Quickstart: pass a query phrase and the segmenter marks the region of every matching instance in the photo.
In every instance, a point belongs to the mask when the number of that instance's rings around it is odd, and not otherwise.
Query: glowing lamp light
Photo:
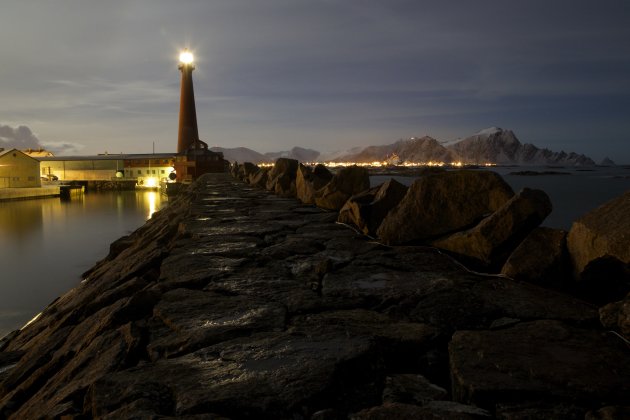
[[[156,187],[158,184],[156,178],[155,178],[152,177],[147,179],[146,186],[150,188]]]
[[[181,63],[186,64],[191,64],[193,61],[193,54],[186,49],[180,53],[179,59]]]

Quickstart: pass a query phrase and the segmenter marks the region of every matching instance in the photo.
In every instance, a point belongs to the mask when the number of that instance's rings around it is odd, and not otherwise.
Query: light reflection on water
[[[0,202],[0,263],[2,267],[0,274],[0,337],[14,329],[19,328],[58,296],[80,283],[80,275],[108,253],[110,243],[140,227],[152,214],[166,204],[166,198],[157,192],[142,191],[115,192],[91,193],[70,201],[62,201],[57,198],[4,202]]]

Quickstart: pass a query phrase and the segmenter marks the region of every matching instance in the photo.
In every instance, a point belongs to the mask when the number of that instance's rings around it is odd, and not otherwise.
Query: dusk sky
[[[524,1],[319,0],[95,1],[3,0],[0,10],[0,147],[41,145],[62,154],[131,153],[151,152],[172,152],[176,149],[180,74],[176,66],[180,48],[189,47],[195,55],[197,69],[193,72],[200,137],[211,146],[248,147],[261,152],[287,150],[296,145],[324,152],[393,142],[401,138],[428,135],[442,141],[465,137],[491,125],[513,130],[521,141],[548,148],[587,154],[599,162],[606,155],[618,163],[630,163],[630,1],[530,0]]]

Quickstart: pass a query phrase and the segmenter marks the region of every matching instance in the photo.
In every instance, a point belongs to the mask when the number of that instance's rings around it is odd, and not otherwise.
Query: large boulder
[[[607,406],[600,409],[596,411],[592,411],[586,414],[585,420],[613,420],[624,419],[630,418],[630,406],[626,405],[624,406]]]
[[[545,227],[538,227],[532,231],[512,253],[503,266],[501,273],[516,280],[529,282],[561,290],[566,284],[565,279],[570,275],[567,250],[566,249],[566,239],[567,231]]]
[[[407,192],[408,187],[400,183],[392,178],[381,185],[353,196],[347,201],[340,211],[338,221],[344,223],[354,225],[366,235],[375,236],[378,228],[391,209],[395,207],[403,198]]]
[[[309,166],[299,164],[296,177],[296,195],[299,200],[306,204],[314,204],[316,192],[324,187],[332,179],[333,175],[324,165],[320,164],[316,165],[312,170]]]
[[[499,404],[520,401],[536,402],[537,407],[547,404],[571,404],[583,408],[582,416],[589,410],[598,409],[603,401],[612,404],[627,403],[630,392],[630,360],[627,356],[627,348],[620,346],[616,337],[600,331],[577,328],[558,321],[541,320],[520,323],[510,328],[493,331],[459,331],[454,334],[449,345],[453,400],[468,404],[473,404],[490,409]]]
[[[394,403],[385,403],[379,406],[368,408],[349,416],[350,420],[379,420],[402,419],[433,420],[438,419],[461,420],[477,420],[490,419],[494,418],[490,412],[474,406],[466,405],[450,401],[432,401],[422,406],[412,404]]]
[[[239,166],[240,166],[236,160],[235,162],[230,165],[230,174],[234,177],[236,178],[238,176]]]
[[[616,302],[610,303],[599,309],[600,321],[605,328],[619,331],[628,340],[630,340],[630,293],[623,300]]]
[[[259,169],[260,168],[256,165],[250,162],[244,162],[243,164],[239,166],[238,170],[237,177],[238,178],[244,181],[248,181],[249,177]]]
[[[416,374],[393,374],[386,377],[385,382],[382,399],[384,403],[397,403],[423,405],[435,400],[443,400],[447,399],[448,394],[445,389],[432,383],[422,375]]]
[[[431,244],[437,247],[465,257],[486,268],[499,270],[509,254],[532,230],[538,226],[551,211],[551,203],[547,194],[542,191],[525,188],[494,213],[472,228],[435,241]]]
[[[618,300],[630,291],[630,191],[606,203],[583,216],[573,223],[567,238],[567,245],[573,265],[575,278],[580,282],[586,296],[603,303]]]
[[[346,202],[351,196],[366,190],[370,188],[369,175],[367,168],[355,166],[346,167],[342,169],[334,175],[330,182],[323,188],[316,193],[315,204],[319,207],[331,210],[340,210]]]
[[[484,217],[502,207],[514,194],[509,185],[496,172],[463,170],[436,174],[421,177],[412,184],[403,200],[386,216],[377,232],[379,238],[388,244],[402,244],[414,241],[426,241],[473,226]]]
[[[296,187],[295,183],[298,165],[298,161],[293,159],[283,158],[278,158],[273,167],[268,174],[268,179],[266,185],[267,190],[275,192],[277,195],[285,197],[296,197]]]
[[[269,168],[259,168],[257,171],[250,175],[248,181],[250,185],[262,188],[266,188],[266,184],[268,180]]]

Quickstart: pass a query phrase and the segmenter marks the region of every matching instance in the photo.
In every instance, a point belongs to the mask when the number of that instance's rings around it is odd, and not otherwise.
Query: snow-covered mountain
[[[481,131],[456,143],[447,146],[447,148],[455,152],[463,162],[480,163],[485,163],[531,165],[571,165],[578,166],[593,165],[596,163],[590,158],[581,154],[561,152],[554,152],[546,148],[540,149],[532,144],[522,144],[511,130],[506,130],[496,127],[492,127]]]
[[[305,162],[373,162],[394,161],[419,163],[434,162],[461,162],[471,164],[493,163],[498,164],[587,166],[596,164],[591,158],[578,153],[554,152],[545,148],[539,148],[530,143],[522,144],[512,130],[506,130],[496,127],[490,127],[461,140],[440,143],[435,139],[428,136],[400,140],[390,144],[377,146],[359,147],[344,151],[322,154],[315,150],[295,147],[288,151],[262,154],[244,147],[232,148],[214,147],[210,150],[223,152],[226,159],[230,161],[261,163],[273,162],[280,157],[286,157]]]
[[[428,136],[423,137],[400,140],[392,144],[380,146],[370,146],[357,153],[351,155],[341,156],[335,160],[340,161],[365,162],[379,161],[380,162],[390,159],[395,155],[401,162],[421,162],[438,161],[450,163],[457,160],[457,156],[454,153],[443,146],[436,140]]]

